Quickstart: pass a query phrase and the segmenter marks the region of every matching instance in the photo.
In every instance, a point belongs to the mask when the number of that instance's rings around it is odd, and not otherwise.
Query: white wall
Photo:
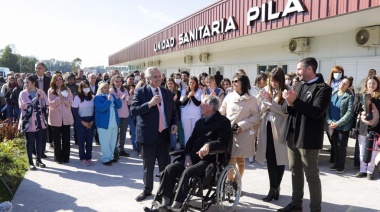
[[[380,74],[380,57],[378,51],[380,52],[379,48],[365,48],[357,47],[355,41],[355,31],[343,33],[309,38],[309,52],[301,55],[290,53],[288,49],[288,42],[278,43],[269,45],[252,47],[221,52],[212,53],[207,64],[199,62],[195,59],[193,64],[189,65],[183,63],[183,58],[174,58],[162,61],[161,66],[163,69],[190,68],[191,74],[196,76],[203,71],[208,72],[208,67],[219,66],[224,66],[223,73],[224,77],[232,77],[233,73],[240,68],[245,70],[252,81],[256,76],[258,65],[271,65],[275,64],[282,65],[288,65],[288,72],[296,71],[296,66],[298,59],[309,56],[314,57],[320,62],[318,71],[324,75],[325,81],[329,76],[330,71],[333,65],[339,65],[343,67],[346,75],[354,77],[354,84],[366,76],[369,69],[374,67]]]

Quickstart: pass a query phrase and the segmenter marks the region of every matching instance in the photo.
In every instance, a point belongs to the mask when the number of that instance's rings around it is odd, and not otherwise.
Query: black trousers
[[[168,165],[163,173],[162,179],[157,193],[168,198],[171,198],[175,191],[174,190],[176,182],[176,179],[180,178],[178,186],[178,192],[175,194],[174,201],[181,203],[183,203],[189,192],[190,188],[190,179],[194,177],[199,177],[204,176],[206,168],[212,162],[204,161],[200,161],[192,166],[186,169],[184,165],[184,159],[175,163]]]
[[[157,140],[152,144],[141,144],[141,153],[142,151],[144,174],[143,173],[144,189],[144,193],[151,193],[153,189],[153,179],[155,162],[157,158],[159,168],[159,172],[162,172],[165,168],[171,162],[169,153],[170,149],[169,134],[169,130],[165,128],[165,130],[158,134]]]
[[[347,151],[347,145],[349,137],[349,131],[334,130],[332,135],[331,137],[331,141],[332,139],[334,149],[331,150],[334,151],[335,159],[335,165],[339,168],[345,168],[345,162]]]
[[[267,124],[267,141],[266,156],[268,172],[270,184],[270,187],[274,188],[278,188],[280,186],[285,169],[285,165],[277,165],[276,155],[275,150],[273,136],[272,131],[271,124],[269,121]]]
[[[70,155],[70,125],[63,125],[59,127],[53,126],[51,126],[53,131],[54,149],[54,160],[58,162],[64,162],[69,161]]]

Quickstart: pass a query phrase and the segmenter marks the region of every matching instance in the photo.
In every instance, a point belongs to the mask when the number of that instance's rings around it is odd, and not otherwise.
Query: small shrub
[[[17,137],[18,133],[18,121],[12,124],[13,123],[4,122],[0,120],[0,141],[1,143],[4,139],[11,140]]]
[[[25,142],[23,137],[19,137],[12,140],[6,140],[6,139],[2,142],[0,142],[0,198],[0,202],[6,201],[10,201],[12,198],[12,194],[15,193],[25,174],[28,168],[28,161],[26,153]],[[10,193],[7,187],[12,191]]]

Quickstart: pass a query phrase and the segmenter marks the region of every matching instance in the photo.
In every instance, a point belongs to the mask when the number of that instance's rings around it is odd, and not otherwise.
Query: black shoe
[[[118,159],[114,159],[110,161],[113,163],[117,163],[118,161]]]
[[[44,153],[42,153],[41,156],[41,158],[47,158],[47,155]]]
[[[374,175],[372,174],[367,174],[367,179],[370,180],[374,180]]]
[[[113,156],[114,159],[119,160],[120,158],[118,153],[115,153]]]
[[[112,166],[112,162],[110,161],[102,163],[107,166]]]
[[[302,206],[296,206],[291,203],[290,203],[285,207],[277,210],[277,212],[302,212]]]
[[[63,163],[69,163],[69,160],[64,160]]]
[[[152,209],[148,207],[145,207],[143,208],[144,212],[159,212],[158,209]]]
[[[34,164],[30,164],[29,167],[30,170],[33,171],[37,170],[35,165]]]
[[[147,193],[143,192],[135,198],[136,202],[137,200],[138,202],[143,200],[147,198],[147,197],[152,195],[152,193],[151,192]]]
[[[337,171],[338,167],[335,163],[334,165],[329,168],[329,170],[333,171]]]
[[[274,199],[277,200],[279,199],[280,193],[280,187],[278,187],[275,192],[275,194]]]
[[[180,150],[184,150],[185,148],[184,144],[183,146],[182,144],[180,147]]]
[[[355,176],[358,178],[363,178],[367,176],[367,173],[359,172],[357,172]]]
[[[120,151],[119,154],[119,156],[128,157],[130,157],[130,154],[125,152],[126,151]]]
[[[339,174],[343,174],[345,172],[345,168],[343,167],[339,167],[341,168],[337,168],[336,173]]]
[[[170,150],[171,152],[175,151],[175,148],[171,148]]]
[[[277,192],[275,188],[271,187],[269,192],[267,196],[261,199],[265,202],[269,202],[273,200],[271,199],[274,199]]]
[[[36,162],[36,166],[42,168],[46,168],[46,165],[40,161],[37,160]]]

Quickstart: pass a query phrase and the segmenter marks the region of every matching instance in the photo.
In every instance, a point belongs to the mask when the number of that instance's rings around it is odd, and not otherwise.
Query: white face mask
[[[89,93],[90,92],[90,88],[83,88],[83,92],[85,93]]]
[[[342,76],[342,73],[334,73],[333,76],[335,80],[340,80]]]
[[[293,81],[289,80],[285,80],[285,84],[290,86],[291,82]]]
[[[77,83],[75,84],[79,86],[80,84],[81,83]]]
[[[137,82],[142,78],[140,76],[135,76],[135,82]]]
[[[180,79],[175,79],[175,83],[178,84],[182,82],[182,80]]]

